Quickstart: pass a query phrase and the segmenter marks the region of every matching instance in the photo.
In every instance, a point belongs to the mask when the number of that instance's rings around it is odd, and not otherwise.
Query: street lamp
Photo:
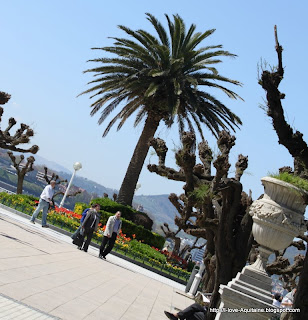
[[[61,201],[59,208],[61,208],[63,205],[69,190],[76,172],[82,168],[82,164],[79,162],[75,162],[73,166],[74,170],[73,174],[70,180],[69,184]]]

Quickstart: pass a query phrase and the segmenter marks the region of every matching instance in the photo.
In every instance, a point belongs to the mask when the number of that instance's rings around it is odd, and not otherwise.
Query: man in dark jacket
[[[90,208],[85,209],[82,213],[82,216],[80,220],[80,225],[72,235],[71,238],[74,240],[75,240],[80,232],[81,228],[82,228],[82,224],[87,214],[90,209]],[[93,208],[94,208],[95,205],[92,205],[91,208]],[[74,243],[74,241],[72,242]]]
[[[195,303],[191,305],[185,309],[177,313],[172,313],[165,311],[164,312],[167,317],[171,320],[178,320],[176,319],[185,320],[206,320],[207,310],[208,307],[210,303],[210,299],[207,297],[212,294],[201,294],[203,302],[203,305],[199,304],[200,303]]]
[[[197,303],[194,303],[187,308],[177,313],[171,313],[166,311],[164,312],[167,317],[171,320],[175,320],[179,319],[184,320],[206,320],[206,316],[207,310],[206,308]]]
[[[83,245],[82,245],[78,247],[80,250],[84,250],[86,253],[88,250],[89,244],[90,244],[94,231],[97,231],[101,215],[99,212],[100,208],[100,204],[95,204],[87,213],[84,220],[82,224],[81,230],[83,231]],[[84,237],[87,237],[86,241],[84,242]]]

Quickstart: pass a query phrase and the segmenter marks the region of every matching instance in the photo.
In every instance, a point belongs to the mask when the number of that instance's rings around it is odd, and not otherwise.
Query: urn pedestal
[[[252,230],[254,238],[259,244],[259,254],[256,262],[252,265],[244,267],[242,272],[238,273],[236,277],[226,285],[220,285],[221,303],[215,320],[226,319],[235,319],[239,320],[243,319],[269,319],[272,314],[270,310],[274,308],[272,304],[271,287],[272,282],[266,271],[266,266],[269,255],[276,250],[282,250],[288,247],[295,237],[305,232],[304,215],[305,209],[304,192],[290,184],[274,178],[266,177],[261,179],[264,189],[264,195],[262,199],[254,201],[250,208],[250,214],[253,219],[253,225]],[[241,310],[243,312],[231,312],[235,309]]]

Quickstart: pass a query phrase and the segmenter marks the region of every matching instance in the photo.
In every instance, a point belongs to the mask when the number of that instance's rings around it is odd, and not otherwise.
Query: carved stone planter
[[[264,198],[254,201],[250,208],[250,214],[253,219],[253,225],[252,230],[254,238],[259,244],[259,254],[257,260],[253,265],[247,266],[231,281],[226,285],[220,285],[221,300],[220,310],[231,308],[242,309],[257,308],[261,310],[272,309],[271,282],[271,278],[267,275],[266,266],[269,255],[275,250],[282,250],[289,246],[295,237],[304,233],[306,229],[304,222],[304,214],[306,206],[305,201],[306,194],[301,190],[290,184],[274,178],[266,177],[261,179],[264,189]],[[271,312],[239,313],[229,313],[219,311],[214,320],[234,319],[238,320],[255,319],[267,319],[271,316]]]
[[[262,183],[264,186],[264,196],[262,199],[254,201],[250,208],[250,212],[254,222],[252,231],[255,239],[259,244],[272,250],[282,250],[289,246],[294,238],[295,237],[305,232],[304,218],[304,214],[306,206],[304,200],[303,192],[293,185],[277,179],[269,177],[261,178]]]

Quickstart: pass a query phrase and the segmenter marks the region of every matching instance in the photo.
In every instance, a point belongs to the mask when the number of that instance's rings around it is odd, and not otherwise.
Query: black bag
[[[74,244],[80,247],[82,246],[84,239],[84,235],[80,234],[80,232],[79,232],[73,241],[73,245]]]

